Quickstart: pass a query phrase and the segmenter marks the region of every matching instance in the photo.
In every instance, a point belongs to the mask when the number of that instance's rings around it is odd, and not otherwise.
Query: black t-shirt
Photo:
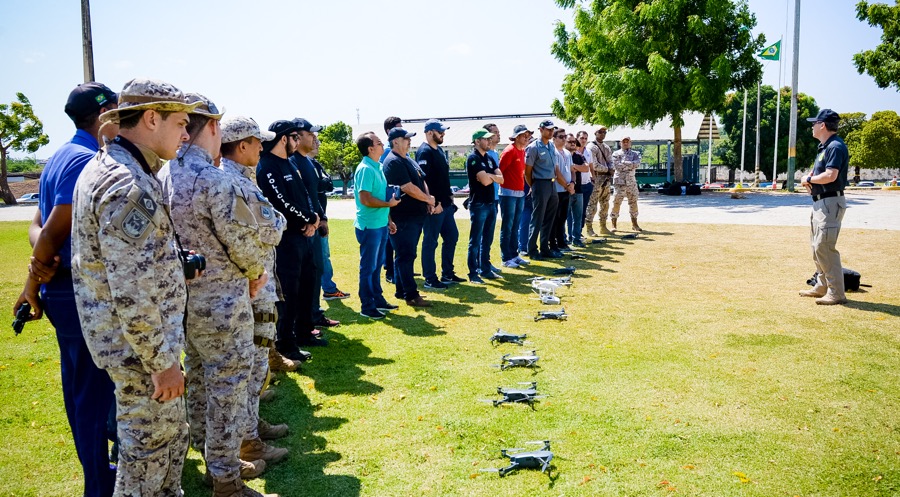
[[[849,155],[847,147],[841,138],[836,135],[834,135],[823,144],[819,143],[818,150],[813,169],[811,175],[815,175],[825,172],[826,169],[838,169],[839,173],[837,177],[833,182],[826,184],[811,184],[811,195],[819,195],[826,192],[843,191],[848,182]]]
[[[574,184],[575,193],[583,193],[582,186],[582,175],[588,173],[583,173],[579,171],[575,171]],[[573,165],[581,166],[585,164],[585,158],[581,153],[577,152],[572,152]]]
[[[425,181],[428,186],[430,194],[445,208],[452,204],[452,193],[449,175],[449,164],[444,150],[440,147],[434,149],[426,142],[419,146],[416,152],[416,160],[419,166],[425,174]]]
[[[386,158],[383,164],[383,170],[388,185],[400,187],[410,182],[424,192],[426,191],[424,184],[424,173],[419,169],[417,164],[407,157],[398,155],[393,150]],[[418,216],[426,216],[428,204],[401,192],[401,200],[399,204],[390,208],[391,219],[395,221]]]
[[[485,186],[476,179],[478,173],[483,171],[489,174],[496,174],[497,166],[491,157],[486,154],[480,154],[477,150],[468,156],[466,164],[466,169],[469,182],[471,203],[494,203],[494,184],[492,182]]]
[[[289,161],[296,167],[300,174],[307,191],[314,210],[318,214],[321,219],[326,219],[324,208],[321,204],[318,192],[320,176],[316,168],[310,159],[297,152],[290,156]]]

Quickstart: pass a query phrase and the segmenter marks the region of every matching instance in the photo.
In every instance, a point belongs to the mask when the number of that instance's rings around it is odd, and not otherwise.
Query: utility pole
[[[84,73],[85,82],[95,81],[91,28],[90,11],[89,0],[81,0],[82,20],[83,55]]]
[[[796,165],[797,116],[798,108],[798,78],[799,56],[800,34],[800,0],[795,0],[795,5],[792,65],[792,87],[790,117],[789,148],[788,159],[787,181],[786,186],[788,191],[794,191],[794,177]]]

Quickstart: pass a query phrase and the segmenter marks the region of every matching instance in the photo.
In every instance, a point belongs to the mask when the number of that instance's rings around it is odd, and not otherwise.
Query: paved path
[[[747,198],[740,200],[731,199],[728,193],[706,192],[699,196],[669,197],[651,193],[641,194],[639,202],[641,221],[651,223],[686,223],[797,226],[808,226],[810,199],[807,195],[759,192],[746,193]],[[900,191],[847,191],[848,211],[843,222],[843,227],[900,230]],[[0,207],[0,221],[27,221],[33,218],[36,206],[15,206],[11,207]],[[352,199],[332,200],[328,204],[329,217],[336,219],[352,219],[355,214],[355,203]],[[460,207],[455,216],[460,219],[468,219],[468,211],[461,208],[462,199],[456,198],[457,203]],[[623,202],[623,213],[627,216],[627,204]]]

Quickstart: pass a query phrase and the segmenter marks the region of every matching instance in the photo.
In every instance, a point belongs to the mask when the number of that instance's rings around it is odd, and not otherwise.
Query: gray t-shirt
[[[526,166],[532,166],[532,175],[533,179],[548,180],[555,178],[555,170],[557,158],[556,150],[551,141],[545,145],[539,140],[537,140],[527,147],[525,153],[525,158]]]

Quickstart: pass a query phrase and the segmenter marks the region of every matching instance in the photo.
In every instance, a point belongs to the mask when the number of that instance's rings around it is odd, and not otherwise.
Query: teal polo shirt
[[[354,194],[356,205],[356,217],[354,225],[359,230],[384,228],[388,225],[389,213],[389,207],[372,208],[364,205],[360,202],[359,191],[368,191],[374,198],[385,201],[387,192],[387,183],[382,168],[382,164],[366,156],[357,167],[354,176]]]

